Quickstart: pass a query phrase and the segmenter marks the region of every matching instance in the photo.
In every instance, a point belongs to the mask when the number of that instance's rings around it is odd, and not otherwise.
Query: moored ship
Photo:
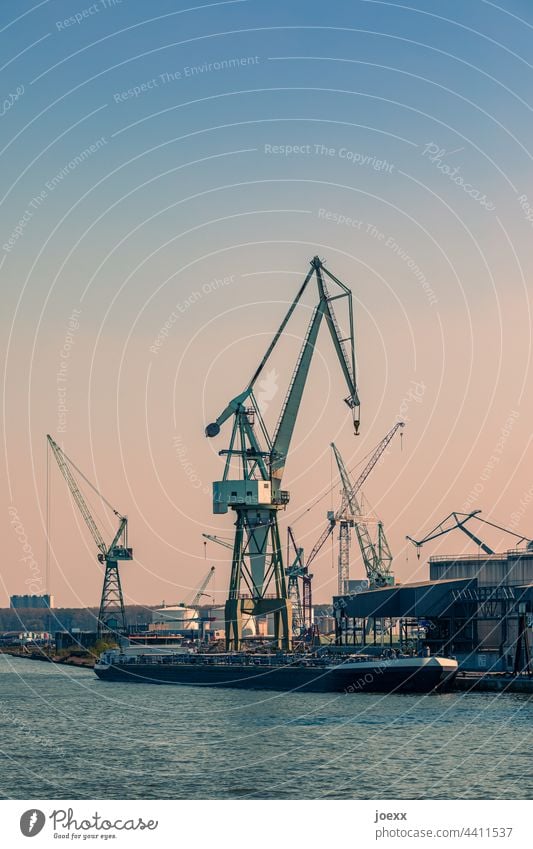
[[[448,688],[458,672],[457,660],[441,657],[413,657],[409,656],[377,657],[362,655],[336,656],[332,655],[312,656],[294,653],[275,654],[247,653],[242,652],[214,654],[192,652],[180,654],[137,653],[130,656],[114,649],[103,653],[93,670],[102,681],[150,684],[169,684],[262,690],[353,693],[362,692],[387,693],[427,692]]]

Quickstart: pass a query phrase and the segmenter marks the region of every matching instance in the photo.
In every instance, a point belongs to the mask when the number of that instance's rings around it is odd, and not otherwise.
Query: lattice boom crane
[[[100,563],[105,564],[104,580],[100,604],[97,628],[99,638],[114,634],[125,634],[127,629],[123,596],[118,565],[118,561],[133,560],[133,550],[127,546],[127,532],[128,522],[127,517],[121,515],[98,491],[69,458],[49,434],[48,443],[75,502],[88,528],[99,551],[97,556]],[[119,521],[118,529],[110,545],[106,545],[102,535],[79,488],[71,468],[81,475],[89,485],[112,511]]]
[[[343,472],[340,471],[341,479],[343,486],[343,492],[341,504],[337,511],[328,514],[328,523],[312,549],[307,560],[308,567],[316,557],[331,534],[336,524],[351,505],[357,504],[356,496],[398,430],[404,427],[404,421],[396,423],[377,445],[366,465],[355,482],[351,484],[346,470],[344,469],[345,477],[343,481]],[[332,442],[332,445],[336,457],[340,456]]]

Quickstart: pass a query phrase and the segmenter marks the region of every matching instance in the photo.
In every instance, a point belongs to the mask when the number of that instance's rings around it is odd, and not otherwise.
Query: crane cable
[[[102,494],[96,487],[66,454],[62,449],[60,449],[64,457],[68,462],[76,471],[83,479],[88,485],[99,497],[113,512],[116,516],[120,518],[124,518]]]
[[[340,474],[337,480],[313,502],[295,519],[291,523],[293,526],[319,503],[331,493],[336,485],[340,482]],[[373,449],[372,449],[357,463],[350,469],[348,470],[350,475],[351,475],[376,451],[382,440],[380,440]]]
[[[46,529],[46,540],[45,563],[45,590],[48,594],[50,592],[49,585],[50,550],[50,483],[51,479],[50,472],[50,447],[47,443],[46,454],[46,495],[45,499]]]

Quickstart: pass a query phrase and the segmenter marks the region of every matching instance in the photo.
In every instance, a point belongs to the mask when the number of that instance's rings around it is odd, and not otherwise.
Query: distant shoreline
[[[22,652],[12,649],[0,648],[0,654],[4,654],[21,659],[53,663],[61,665],[68,665],[80,668],[93,669],[96,661],[93,657],[81,657],[70,655],[63,658],[56,656],[49,656],[43,653],[35,652],[28,653]]]

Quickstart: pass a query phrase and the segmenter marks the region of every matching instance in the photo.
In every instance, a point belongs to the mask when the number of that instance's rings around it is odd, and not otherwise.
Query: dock
[[[525,675],[513,675],[501,673],[491,673],[483,674],[466,672],[458,675],[454,683],[454,689],[465,692],[522,693],[533,694],[533,677]]]

